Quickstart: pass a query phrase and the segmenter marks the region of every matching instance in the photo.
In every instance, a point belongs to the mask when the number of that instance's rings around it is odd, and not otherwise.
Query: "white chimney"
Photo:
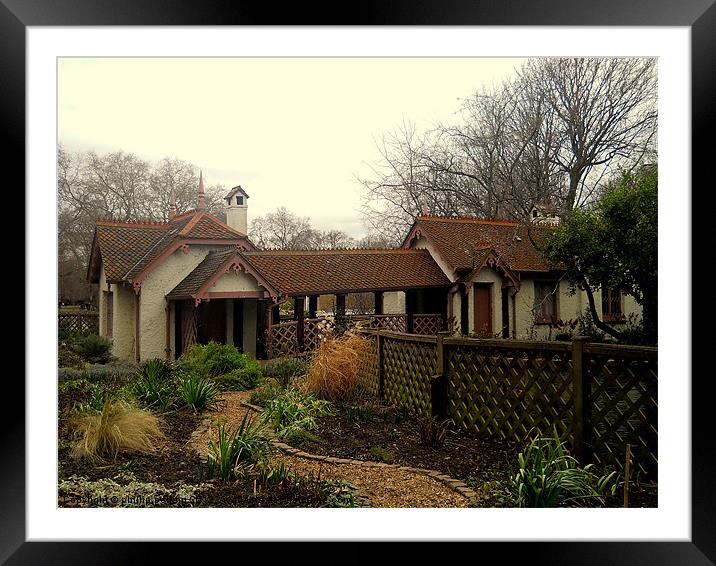
[[[246,235],[248,230],[247,213],[247,203],[249,196],[240,186],[236,186],[224,198],[226,201],[226,210],[227,224],[232,228]]]

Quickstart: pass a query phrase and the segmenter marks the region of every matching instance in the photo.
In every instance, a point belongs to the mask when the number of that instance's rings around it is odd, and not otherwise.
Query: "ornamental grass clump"
[[[159,419],[151,413],[136,407],[124,400],[109,398],[105,401],[100,413],[79,413],[72,421],[70,426],[80,438],[74,443],[71,454],[75,458],[98,462],[108,458],[115,458],[119,453],[126,452],[155,453],[157,442],[163,438],[163,434],[159,428]]]
[[[364,390],[360,374],[360,362],[367,354],[370,347],[369,341],[361,336],[349,332],[340,337],[327,337],[312,356],[305,382],[306,389],[318,397],[333,402],[351,403],[362,395]]]
[[[599,477],[594,473],[592,463],[580,468],[576,459],[567,453],[565,442],[561,440],[555,428],[552,437],[535,437],[518,456],[518,469],[511,479],[508,487],[511,498],[518,507],[554,507],[571,505],[580,506],[590,502],[597,502],[604,506],[606,495],[614,495],[618,484],[616,471]]]

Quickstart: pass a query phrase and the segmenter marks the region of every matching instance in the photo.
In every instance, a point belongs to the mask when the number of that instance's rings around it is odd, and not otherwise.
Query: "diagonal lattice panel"
[[[592,412],[593,448],[595,461],[604,466],[623,468],[627,443],[631,444],[637,473],[656,480],[658,463],[657,436],[658,408],[657,385],[657,355],[645,359],[621,358],[611,355],[589,354],[587,365],[592,384]]]
[[[569,438],[573,413],[573,399],[571,381],[571,353],[560,348],[555,351],[531,348],[521,350],[505,342],[503,346],[458,345],[446,347],[449,388],[448,400],[449,412],[456,424],[479,433],[484,433],[504,439],[523,441],[530,435],[537,433],[550,434],[554,424],[562,437]]]
[[[404,407],[414,414],[431,414],[431,376],[435,374],[437,357],[434,343],[404,341],[386,337],[384,342],[383,353],[385,396],[388,401],[396,405]]]

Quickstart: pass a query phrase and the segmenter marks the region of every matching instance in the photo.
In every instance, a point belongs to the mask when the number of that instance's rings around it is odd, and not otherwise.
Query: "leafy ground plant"
[[[269,433],[264,424],[247,413],[237,429],[233,430],[227,429],[226,423],[219,423],[217,440],[210,440],[208,463],[210,476],[218,476],[225,481],[237,477],[241,472],[242,465],[255,465],[259,462],[267,460],[273,449]]]
[[[72,449],[72,456],[79,459],[83,458],[92,461],[101,461],[108,457],[115,458],[121,452],[155,453],[157,442],[164,437],[159,427],[158,417],[123,400],[108,398],[104,403],[102,410],[99,414],[81,413],[73,418],[70,425],[79,437]]]
[[[592,463],[580,468],[576,459],[567,452],[565,443],[554,428],[552,437],[536,436],[518,455],[518,469],[509,482],[508,490],[513,501],[519,507],[554,507],[572,505],[577,506],[597,502],[604,506],[606,495],[615,495],[618,485],[616,471],[599,477],[594,473]]]
[[[312,430],[315,426],[315,421],[317,417],[333,414],[332,405],[327,401],[318,399],[313,395],[291,387],[265,403],[263,416],[264,422],[270,426],[278,433],[279,437],[286,437],[293,434],[298,430]]]
[[[375,446],[370,449],[371,454],[379,461],[384,463],[391,464],[394,462],[394,453],[379,446]]]

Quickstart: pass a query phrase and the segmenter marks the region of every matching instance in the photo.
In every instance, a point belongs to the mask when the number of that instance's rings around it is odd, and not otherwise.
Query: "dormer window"
[[[243,205],[243,196],[236,196],[236,204],[239,205]]]

